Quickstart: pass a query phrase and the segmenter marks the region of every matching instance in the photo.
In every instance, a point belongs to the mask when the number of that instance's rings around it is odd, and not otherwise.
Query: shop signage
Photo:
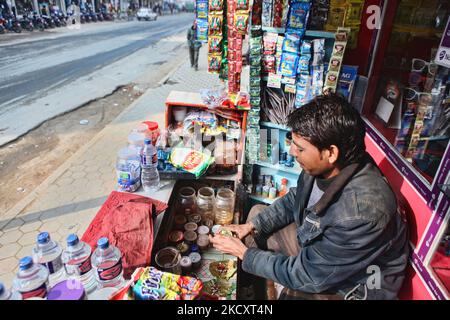
[[[448,21],[441,40],[441,43],[437,52],[436,59],[435,57],[435,62],[440,65],[445,67],[450,68],[450,16]]]

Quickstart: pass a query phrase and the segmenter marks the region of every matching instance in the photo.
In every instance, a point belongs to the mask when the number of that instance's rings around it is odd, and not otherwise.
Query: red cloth
[[[153,217],[164,211],[167,207],[167,204],[150,198],[132,194],[113,191],[100,209],[82,237],[82,241],[89,243],[94,250],[98,240],[102,237],[107,237],[112,245],[118,247],[122,254],[122,262],[124,270],[124,276],[127,280],[136,268],[141,267],[149,266],[151,261],[151,255],[153,244]]]

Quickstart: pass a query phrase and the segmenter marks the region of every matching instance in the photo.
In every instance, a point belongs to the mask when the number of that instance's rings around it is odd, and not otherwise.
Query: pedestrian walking
[[[196,22],[194,22],[188,31],[187,36],[190,57],[191,67],[195,67],[195,70],[198,71],[198,66],[199,50],[202,45],[200,41],[196,39]]]

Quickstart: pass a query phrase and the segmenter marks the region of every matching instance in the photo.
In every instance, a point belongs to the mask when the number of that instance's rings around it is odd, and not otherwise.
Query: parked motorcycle
[[[32,32],[34,30],[34,26],[31,19],[30,19],[26,13],[21,17],[23,18],[19,19],[19,23],[20,23],[22,28],[27,30],[28,31]]]
[[[20,22],[12,15],[5,15],[3,19],[4,20],[3,25],[3,27],[7,30],[11,32],[20,33],[22,32],[22,28]]]
[[[56,26],[55,22],[51,16],[45,15],[43,15],[41,16],[44,21],[45,21],[47,28],[55,28]]]
[[[44,31],[44,30],[46,27],[46,23],[44,19],[42,19],[42,17],[38,15],[36,11],[34,11],[31,17],[31,20],[33,24],[34,28],[36,28],[40,30],[40,31]],[[48,29],[48,26],[47,27]]]

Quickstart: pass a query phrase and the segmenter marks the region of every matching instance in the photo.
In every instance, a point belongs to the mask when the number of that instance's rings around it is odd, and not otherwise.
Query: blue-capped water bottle
[[[47,268],[40,264],[34,263],[32,257],[28,256],[23,258],[19,261],[19,270],[16,276],[13,280],[13,289],[21,293],[23,299],[38,298],[45,298],[47,294],[49,287],[49,272]]]
[[[62,249],[57,242],[53,241],[50,236],[48,232],[40,232],[37,238],[37,242],[36,246],[32,249],[34,263],[38,263],[44,266],[48,269],[49,273],[49,285],[52,286],[65,279],[65,272],[61,258],[62,254]]]
[[[9,290],[5,287],[3,283],[0,282],[0,301],[5,300],[22,300],[22,296],[21,295],[18,291],[14,290]]]
[[[121,256],[121,252],[117,247],[110,245],[108,238],[103,237],[98,240],[97,244],[97,248],[92,255],[91,262],[98,285],[98,290],[107,287],[114,287],[118,288],[122,287],[125,283],[123,276],[123,269]]]
[[[67,238],[67,246],[62,255],[62,259],[67,276],[75,279],[81,281],[85,290],[88,295],[97,289],[97,283],[95,279],[94,272],[91,263],[91,256],[92,250],[89,244],[80,241],[76,234],[70,234]]]

